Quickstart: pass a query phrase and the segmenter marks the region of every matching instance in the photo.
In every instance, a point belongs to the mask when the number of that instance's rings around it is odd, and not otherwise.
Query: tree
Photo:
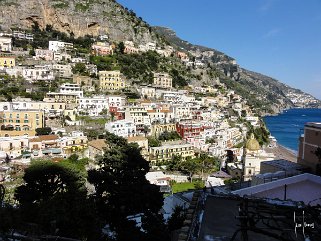
[[[198,172],[200,168],[200,163],[196,160],[198,159],[187,158],[185,162],[184,160],[181,164],[181,170],[189,175],[190,182],[192,182],[193,178],[193,175]]]
[[[49,135],[52,131],[53,130],[49,127],[44,127],[42,128],[36,128],[36,135]]]
[[[171,171],[174,171],[179,169],[180,167],[180,165],[182,161],[182,156],[178,155],[173,155],[171,160],[169,161],[168,161],[167,165],[167,169]]]
[[[182,206],[175,206],[172,216],[168,219],[167,223],[169,231],[172,231],[170,232],[180,229],[183,225],[184,221],[186,217],[184,210]]]
[[[123,42],[120,42],[117,47],[119,47],[117,49],[119,53],[124,54],[125,48],[125,46]]]
[[[88,75],[87,69],[85,64],[83,63],[76,63],[74,67],[72,69],[73,74]]]
[[[146,138],[147,134],[151,131],[150,130],[149,126],[144,125],[144,133]]]
[[[29,54],[31,56],[35,56],[36,54],[35,55],[35,51],[32,47],[32,49],[30,49]]]
[[[23,179],[25,183],[17,188],[15,193],[15,197],[19,204],[22,215],[22,221],[27,222],[31,222],[37,224],[39,229],[42,233],[51,233],[51,227],[55,226],[55,235],[86,239],[90,237],[95,237],[99,234],[95,220],[95,211],[93,207],[93,203],[86,197],[87,193],[85,185],[85,179],[75,166],[69,163],[60,164],[47,161],[39,161],[32,164],[25,172]]]
[[[162,206],[163,202],[162,194],[159,191],[159,187],[151,184],[146,180],[145,175],[149,170],[149,164],[141,155],[137,144],[128,144],[124,138],[118,137],[112,134],[108,133],[105,138],[110,148],[105,152],[104,157],[98,160],[99,169],[88,171],[88,181],[94,185],[96,191],[94,195],[102,222],[106,224],[110,224],[112,228],[117,234],[117,240],[145,240],[143,239],[152,233],[137,231],[135,222],[129,222],[128,216],[139,214],[144,218],[157,215]]]
[[[148,142],[150,147],[159,147],[161,144],[159,140],[153,137],[148,137]]]

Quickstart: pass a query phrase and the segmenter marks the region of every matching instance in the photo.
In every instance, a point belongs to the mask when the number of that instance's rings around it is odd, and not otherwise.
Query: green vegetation
[[[173,182],[171,185],[173,194],[174,193],[187,191],[189,190],[200,189],[204,187],[204,185],[203,181],[199,180],[195,180],[192,182],[177,183]]]
[[[76,11],[80,11],[84,12],[88,10],[90,6],[87,2],[87,4],[77,3],[76,2],[75,9]]]
[[[264,122],[261,119],[261,123],[260,127],[254,128],[250,123],[246,122],[246,124],[248,128],[247,139],[249,139],[251,134],[252,133],[253,133],[255,138],[259,143],[261,146],[269,143],[269,139],[270,133],[266,127]]]
[[[77,116],[77,120],[80,120],[84,122],[86,124],[84,125],[90,124],[101,125],[105,125],[105,124],[107,121],[107,119],[103,118],[92,118],[88,116]]]
[[[137,144],[128,144],[126,140],[109,133],[106,136],[107,143],[110,145],[110,149],[106,150],[104,157],[98,161],[99,168],[88,172],[88,181],[94,185],[96,192],[94,198],[97,205],[97,213],[104,224],[109,223],[117,235],[117,240],[128,240],[128,236],[133,240],[169,240],[165,225],[159,212],[163,204],[163,199],[158,187],[149,183],[144,176],[149,170],[149,164],[141,155]],[[142,220],[147,220],[142,222],[143,233],[139,228],[135,228],[137,223],[128,221],[128,216],[137,214],[142,212]]]
[[[32,223],[33,237],[38,237],[51,234],[57,237],[66,237],[81,240],[110,240],[100,232],[108,224],[115,235],[115,240],[128,240],[128,236],[133,240],[146,240],[167,241],[171,239],[168,231],[181,224],[182,219],[181,212],[177,212],[171,222],[167,226],[159,212],[163,204],[163,197],[156,185],[152,185],[144,178],[149,169],[149,164],[141,155],[137,144],[128,144],[125,139],[109,133],[104,136],[110,148],[106,151],[105,155],[98,160],[98,168],[87,171],[85,167],[89,159],[79,159],[77,155],[72,155],[67,159],[57,163],[43,160],[33,161],[23,176],[23,183],[17,183],[14,197],[16,202],[15,209],[8,205],[0,205],[1,220],[0,225],[0,234],[6,236],[13,229],[25,233],[27,224]],[[136,223],[128,220],[128,216],[142,213],[142,230],[136,227]],[[93,193],[87,193],[86,181],[90,183],[95,187]]]
[[[30,98],[33,100],[43,100],[45,93],[47,93],[50,89],[50,91],[54,91],[56,88],[56,84],[53,83],[50,87],[50,84],[43,81],[37,83],[37,82],[32,85],[32,92],[26,92],[26,89],[30,87],[30,84],[26,81],[19,77],[17,78],[11,77],[7,75],[0,75],[0,97],[3,97],[5,100],[10,101],[18,96],[24,97],[26,98]]]
[[[16,189],[15,199],[20,203],[16,211],[20,220],[15,225],[32,222],[38,226],[37,232],[42,232],[49,233],[52,226],[52,221],[55,220],[55,224],[58,230],[57,235],[61,236],[74,237],[82,239],[86,238],[97,238],[98,230],[97,219],[94,214],[90,209],[92,205],[91,201],[87,197],[87,193],[85,185],[85,179],[77,169],[70,164],[56,163],[49,161],[33,162],[30,167],[26,169],[23,179],[25,183]]]
[[[52,131],[53,130],[49,127],[44,127],[42,128],[36,128],[36,135],[49,135]]]
[[[273,113],[271,106],[272,103],[276,103],[278,102],[275,98],[271,101],[270,99],[266,98],[258,98],[258,95],[262,95],[266,94],[267,91],[263,88],[254,85],[250,82],[244,80],[240,81],[231,80],[224,76],[221,76],[220,81],[225,84],[228,88],[234,90],[236,94],[237,94],[243,97],[247,100],[249,105],[263,113],[267,112],[269,113]]]
[[[182,139],[180,135],[175,131],[170,132],[166,131],[163,132],[163,134],[162,132],[158,138],[158,140],[163,141],[174,140],[178,140]]]
[[[206,173],[210,173],[219,170],[220,164],[220,159],[217,157],[212,157],[204,153],[200,153],[198,157],[194,158],[187,158],[187,159],[183,161],[181,156],[176,156],[178,155],[173,156],[173,158],[165,163],[167,167],[168,170],[173,171],[179,171],[188,175],[191,182],[193,181],[193,175],[197,173],[205,174]]]
[[[148,141],[150,147],[157,147],[161,146],[161,142],[156,138],[152,137],[147,137]]]
[[[53,4],[52,6],[55,8],[60,9],[58,8],[63,9],[64,9],[68,7],[69,5],[69,3],[64,1],[61,1],[61,2]]]

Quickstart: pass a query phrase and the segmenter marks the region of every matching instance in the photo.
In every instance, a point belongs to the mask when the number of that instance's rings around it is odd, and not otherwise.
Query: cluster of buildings
[[[254,138],[249,139],[244,146],[249,124],[255,128],[261,125],[260,120],[248,105],[244,99],[233,91],[223,90],[225,85],[213,86],[190,86],[185,89],[175,89],[171,75],[165,72],[153,72],[153,82],[149,85],[132,86],[119,70],[97,71],[97,67],[89,63],[88,58],[75,56],[73,43],[58,41],[49,41],[47,49],[35,49],[33,59],[37,64],[26,66],[17,64],[12,45],[12,38],[24,38],[32,41],[31,36],[14,33],[10,36],[2,34],[0,38],[0,70],[10,76],[20,76],[31,83],[41,81],[49,84],[57,79],[64,80],[54,92],[48,91],[42,101],[34,101],[30,99],[17,97],[10,102],[0,102],[0,136],[4,141],[0,143],[0,148],[7,155],[14,158],[19,156],[26,151],[31,153],[29,157],[36,158],[48,152],[46,148],[43,153],[41,147],[47,147],[45,143],[37,146],[36,156],[32,153],[35,140],[39,140],[42,144],[41,136],[36,137],[37,129],[50,127],[51,120],[64,120],[61,128],[61,136],[55,135],[54,145],[49,147],[54,151],[49,154],[65,156],[73,152],[66,152],[69,140],[80,139],[73,141],[73,145],[80,145],[86,150],[84,155],[94,159],[96,155],[103,155],[106,144],[101,140],[88,140],[84,134],[66,133],[62,126],[69,125],[79,129],[84,125],[76,117],[85,116],[92,119],[99,118],[105,119],[104,129],[119,136],[127,138],[129,142],[137,142],[142,149],[142,155],[153,164],[164,163],[176,156],[181,156],[183,160],[194,157],[201,152],[227,160],[221,166],[232,177],[249,181],[261,173],[261,164],[275,159],[274,155],[265,152]],[[169,46],[161,47],[152,42],[136,46],[132,41],[124,41],[124,54],[130,54],[151,51],[155,51],[164,56],[174,56],[178,58],[188,66],[200,68],[204,67],[204,60],[215,57],[214,51],[207,51],[200,53],[191,53],[194,57],[192,62],[188,53],[178,51]],[[103,39],[99,42],[95,42],[91,47],[91,54],[99,56],[113,55],[116,47]],[[160,146],[150,146],[147,138],[157,138],[165,132],[175,132],[181,140],[169,140],[160,142]],[[134,88],[141,98],[133,101],[119,93],[123,90]],[[73,68],[78,63],[82,63],[89,75],[78,75],[73,73]],[[300,151],[302,160],[307,156],[306,152]],[[236,64],[235,60],[228,59],[232,64]]]

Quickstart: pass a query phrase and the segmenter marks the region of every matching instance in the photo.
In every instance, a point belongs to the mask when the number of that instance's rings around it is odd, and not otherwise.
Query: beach
[[[269,153],[273,153],[275,155],[275,159],[283,159],[294,162],[297,162],[297,154],[293,151],[292,151],[285,147],[279,144],[277,144],[276,147],[274,147],[268,148],[270,147],[265,148],[265,151]]]

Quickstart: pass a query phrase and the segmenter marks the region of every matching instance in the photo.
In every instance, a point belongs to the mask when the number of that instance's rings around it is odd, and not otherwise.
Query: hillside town
[[[189,86],[183,89],[178,89],[173,86],[172,77],[167,72],[153,73],[153,83],[133,86],[119,70],[97,71],[97,67],[89,63],[87,58],[77,57],[72,43],[68,43],[60,41],[49,41],[47,49],[35,49],[33,57],[24,51],[16,50],[13,46],[12,37],[33,40],[32,35],[14,31],[12,35],[3,33],[0,40],[1,55],[0,64],[3,78],[22,78],[31,85],[42,82],[47,83],[59,82],[57,90],[47,92],[42,100],[35,100],[25,97],[17,96],[10,101],[0,102],[1,118],[1,156],[18,162],[27,163],[32,159],[39,158],[65,158],[73,153],[94,159],[93,149],[99,149],[97,145],[99,135],[87,137],[96,130],[100,134],[106,131],[138,143],[147,159],[154,167],[176,155],[186,158],[195,156],[195,152],[204,152],[212,156],[223,158],[228,150],[243,143],[250,125],[254,128],[260,127],[262,123],[256,113],[247,105],[245,100],[233,91],[228,89],[222,83],[215,86]],[[161,55],[166,56],[174,55],[189,66],[202,67],[200,60],[190,61],[186,53],[176,51],[168,45],[163,49],[157,48],[155,43],[149,43],[135,47],[133,41],[124,41],[124,54],[154,51]],[[91,54],[97,56],[112,55],[116,47],[106,41],[92,43]],[[160,135],[173,132],[177,133],[174,139],[164,139],[159,146],[152,146],[148,143],[148,139],[157,139]],[[91,76],[86,75],[74,74],[74,69],[78,67],[81,62]],[[138,98],[133,99],[126,96],[124,92],[132,89],[139,94]],[[23,55],[24,62],[31,61],[33,65],[22,65],[19,61]],[[40,133],[45,129],[51,130],[45,136]],[[26,92],[33,90],[29,88]]]
[[[320,139],[314,137],[320,134],[320,123],[308,123],[305,127],[305,137],[301,136],[298,156],[279,146],[276,139],[270,134],[256,108],[249,104],[246,99],[220,81],[219,76],[213,76],[216,84],[190,84],[181,87],[171,72],[163,66],[162,71],[153,71],[148,82],[128,77],[112,59],[116,55],[130,56],[151,53],[171,61],[177,61],[185,68],[200,71],[208,65],[206,58],[210,58],[214,55],[209,51],[198,53],[180,51],[169,45],[158,46],[154,41],[139,45],[129,40],[117,43],[108,40],[108,36],[102,36],[92,39],[88,49],[81,49],[73,43],[60,40],[49,40],[46,48],[33,48],[34,34],[19,30],[0,33],[0,82],[9,89],[0,93],[0,183],[6,187],[9,201],[14,197],[13,190],[20,184],[23,173],[32,163],[49,161],[57,163],[67,160],[86,160],[86,170],[97,168],[107,151],[113,150],[115,143],[105,141],[107,136],[126,138],[126,143],[135,143],[144,159],[148,161],[149,169],[146,178],[150,184],[155,184],[165,197],[162,213],[165,218],[173,214],[175,206],[180,205],[192,210],[184,224],[187,228],[179,230],[177,234],[181,241],[196,230],[194,223],[202,214],[200,209],[207,198],[214,201],[206,204],[204,219],[200,219],[202,226],[197,235],[213,235],[210,230],[210,219],[207,215],[216,207],[216,202],[231,200],[226,195],[252,196],[251,202],[257,198],[283,198],[282,187],[289,185],[287,194],[293,202],[302,201],[306,204],[320,205],[320,199],[315,195],[307,196],[314,192],[319,192],[321,183],[320,178],[306,172],[318,173],[320,169],[319,161],[310,146],[321,146]],[[184,192],[175,191],[173,183],[192,183],[197,191],[191,193],[188,187]],[[316,100],[288,92],[289,97],[297,104]],[[303,190],[303,201],[295,193],[296,185]],[[24,91],[11,87],[14,82],[20,83]],[[237,66],[236,60],[226,59],[228,63]],[[313,182],[315,186],[307,188],[306,182]],[[108,68],[100,67],[108,64]]]

